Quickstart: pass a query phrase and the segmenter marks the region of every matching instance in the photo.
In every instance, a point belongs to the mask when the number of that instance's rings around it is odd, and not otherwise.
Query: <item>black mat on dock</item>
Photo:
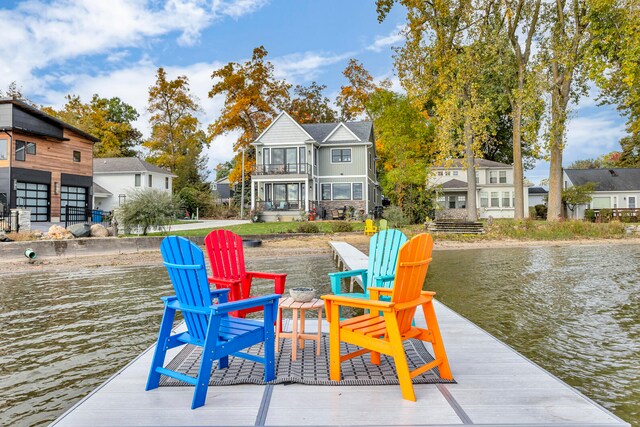
[[[298,349],[297,361],[291,361],[291,340],[282,338],[280,352],[276,354],[276,379],[270,384],[299,383],[310,385],[391,385],[398,384],[395,366],[391,357],[382,354],[380,365],[371,364],[369,354],[351,359],[341,364],[343,380],[338,382],[329,380],[329,336],[323,333],[321,355],[316,357],[315,341],[307,341],[304,349]],[[240,358],[230,357],[228,369],[218,369],[214,366],[209,385],[264,384],[263,365]],[[196,378],[200,364],[201,348],[188,345],[168,364],[167,368]],[[404,342],[409,368],[411,370],[434,360],[421,341],[412,339]],[[440,378],[437,368],[413,378],[413,384],[455,383],[455,381]],[[160,386],[188,386],[189,384],[162,375]],[[342,354],[355,351],[360,348],[349,344],[342,343]],[[248,353],[262,355],[262,343],[249,348]]]

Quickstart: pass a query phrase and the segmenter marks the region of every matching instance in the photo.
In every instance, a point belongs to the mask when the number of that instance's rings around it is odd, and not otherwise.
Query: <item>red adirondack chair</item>
[[[274,280],[276,294],[283,294],[285,287],[286,274],[246,271],[242,241],[241,237],[229,230],[214,230],[205,237],[205,246],[210,261],[212,276],[208,277],[209,283],[215,285],[217,289],[229,288],[229,302],[252,298],[250,292],[253,278]],[[241,309],[230,314],[243,318],[249,313],[260,310],[260,307]]]

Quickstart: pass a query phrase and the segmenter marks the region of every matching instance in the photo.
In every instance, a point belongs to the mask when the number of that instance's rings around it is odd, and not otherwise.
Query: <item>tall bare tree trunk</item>
[[[564,99],[562,87],[552,89],[551,123],[550,142],[550,153],[551,157],[550,162],[549,183],[548,206],[547,221],[559,221],[562,217],[562,172],[563,143],[565,127],[565,122],[564,118],[568,101]]]
[[[522,155],[521,132],[522,106],[522,100],[519,96],[515,101],[513,111],[513,160],[514,174],[515,210],[514,214],[516,219],[520,219],[524,217],[524,197],[523,184],[524,180]],[[521,74],[519,77],[519,90],[522,90],[524,76]]]
[[[472,126],[468,118],[466,119],[464,125],[465,158],[467,165],[467,180],[468,184],[467,195],[467,200],[466,204],[467,208],[467,220],[475,222],[478,218],[477,214],[476,193],[475,166],[475,156],[472,145],[473,141],[473,133]]]

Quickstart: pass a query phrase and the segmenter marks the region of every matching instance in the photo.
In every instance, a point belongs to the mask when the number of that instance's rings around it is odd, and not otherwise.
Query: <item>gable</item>
[[[263,133],[256,141],[267,144],[300,143],[311,139],[310,135],[304,131],[301,126],[285,113],[281,113]]]
[[[333,131],[324,141],[353,141],[358,139],[344,124],[340,123]]]

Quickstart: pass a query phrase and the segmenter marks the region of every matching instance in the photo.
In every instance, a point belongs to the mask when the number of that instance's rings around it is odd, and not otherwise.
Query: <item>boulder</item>
[[[106,230],[107,230],[110,237],[116,236],[117,230],[117,228],[115,227],[107,227]]]
[[[75,224],[68,227],[67,229],[73,236],[77,238],[84,237],[89,237],[91,234],[91,228],[89,224],[83,224]]]
[[[68,239],[72,239],[73,235],[67,230],[63,227],[56,225],[52,225],[49,229],[47,234],[49,238],[56,240]]]
[[[90,233],[91,237],[108,237],[109,235],[109,231],[105,227],[100,224],[93,224],[90,228]]]

